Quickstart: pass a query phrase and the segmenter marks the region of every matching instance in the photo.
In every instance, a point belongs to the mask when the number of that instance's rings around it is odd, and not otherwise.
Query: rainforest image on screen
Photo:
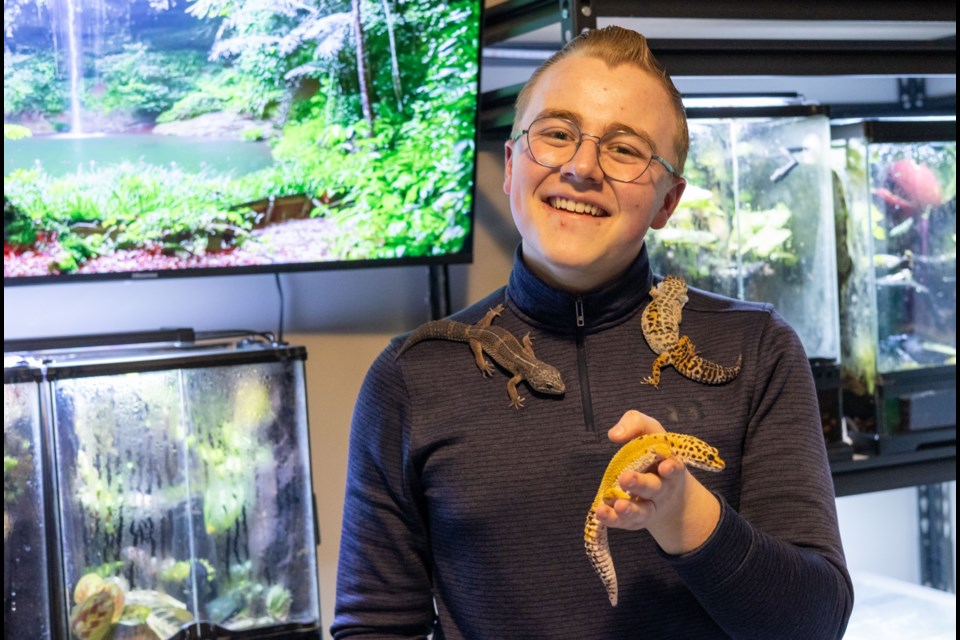
[[[469,258],[475,153],[480,0],[300,0],[4,0],[4,284],[151,273],[160,275],[266,271]]]

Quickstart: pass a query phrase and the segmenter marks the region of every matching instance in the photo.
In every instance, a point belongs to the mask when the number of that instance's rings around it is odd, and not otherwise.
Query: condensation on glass
[[[201,633],[249,632],[251,637],[320,638],[320,620],[316,549],[302,348],[233,345],[228,348],[199,348],[61,359],[44,364],[50,407],[49,433],[53,464],[56,562],[59,571],[58,606],[68,638],[171,638],[192,627],[207,629]]]
[[[43,640],[51,639],[49,589],[46,551],[44,542],[45,516],[43,506],[40,395],[39,376],[13,359],[5,358],[4,405],[4,629],[17,630],[27,637]]]
[[[798,333],[809,358],[835,361],[840,357],[830,158],[829,120],[820,107],[794,107],[689,110],[690,148],[683,175],[688,182],[680,204],[665,228],[648,234],[647,241],[655,272],[683,276],[689,285],[744,300],[772,303]]]

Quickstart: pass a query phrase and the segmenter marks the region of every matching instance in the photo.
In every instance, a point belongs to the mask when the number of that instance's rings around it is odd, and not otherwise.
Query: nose
[[[576,179],[595,182],[603,182],[604,174],[599,162],[599,137],[591,134],[581,133],[580,142],[572,158],[561,167],[562,174]],[[592,144],[583,144],[589,140]]]

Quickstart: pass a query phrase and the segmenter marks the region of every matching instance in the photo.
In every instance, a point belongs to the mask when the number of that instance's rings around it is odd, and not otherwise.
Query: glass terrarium
[[[838,228],[842,242],[838,242],[843,362],[842,373],[845,407],[857,433],[888,447],[914,447],[924,443],[955,438],[956,408],[956,120],[869,121],[834,126],[834,164],[842,185],[837,195]]]
[[[4,366],[4,632],[5,638],[26,637],[44,640],[51,638],[50,617],[50,587],[45,536],[45,520],[42,476],[40,374],[22,359],[4,357]]]
[[[772,303],[799,334],[813,369],[818,388],[825,436],[830,443],[842,442],[839,378],[840,349],[834,224],[830,167],[830,128],[826,109],[820,106],[796,105],[766,108],[706,108],[689,110],[690,148],[684,174],[688,184],[679,205],[666,227],[647,235],[651,262],[656,273],[682,276],[692,286],[744,300]]]
[[[316,557],[317,534],[312,499],[303,361],[304,349],[249,340],[227,343],[49,353],[43,356],[50,411],[48,434],[54,459],[60,576],[59,602],[67,637],[82,640],[201,638],[321,638]]]

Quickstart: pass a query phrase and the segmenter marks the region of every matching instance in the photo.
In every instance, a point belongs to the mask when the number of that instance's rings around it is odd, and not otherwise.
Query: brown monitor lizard
[[[738,358],[734,366],[726,367],[704,359],[698,355],[691,339],[687,336],[681,336],[679,328],[682,317],[682,308],[688,302],[687,285],[681,277],[669,275],[650,291],[652,300],[642,312],[641,323],[644,336],[649,346],[658,356],[653,365],[651,375],[641,380],[645,384],[651,384],[658,389],[662,367],[671,365],[683,376],[694,381],[710,385],[720,385],[732,380],[740,373],[742,356]]]
[[[437,339],[467,342],[473,352],[477,366],[484,376],[491,376],[495,367],[485,359],[484,353],[514,376],[507,382],[507,390],[511,401],[509,405],[517,409],[521,408],[525,399],[517,392],[517,385],[525,380],[532,389],[546,394],[559,395],[565,392],[565,386],[560,373],[556,368],[540,360],[535,356],[529,333],[523,337],[522,345],[511,333],[500,327],[492,325],[493,320],[503,312],[503,304],[489,310],[482,320],[473,325],[446,319],[432,321],[418,327],[406,340],[397,354],[398,358],[415,344],[424,340]]]

